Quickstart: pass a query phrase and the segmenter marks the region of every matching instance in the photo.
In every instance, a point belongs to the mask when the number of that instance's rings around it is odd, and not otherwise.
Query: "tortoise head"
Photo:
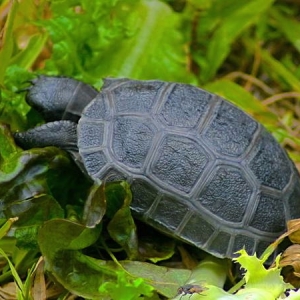
[[[38,111],[46,121],[52,121],[64,119],[74,121],[78,121],[82,111],[87,104],[99,93],[92,87],[86,84],[73,79],[61,77],[40,76],[32,81],[32,85],[28,90],[26,97],[27,103]]]

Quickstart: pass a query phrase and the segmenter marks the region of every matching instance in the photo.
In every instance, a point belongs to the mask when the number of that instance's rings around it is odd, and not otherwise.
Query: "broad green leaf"
[[[39,231],[38,242],[46,263],[46,269],[66,288],[76,294],[89,299],[99,299],[100,296],[106,297],[99,292],[99,288],[103,283],[108,282],[116,283],[117,279],[117,272],[126,270],[128,273],[128,280],[132,280],[138,278],[144,278],[146,283],[158,289],[158,291],[168,297],[171,297],[178,286],[182,285],[189,277],[191,271],[155,266],[156,265],[141,262],[121,261],[122,269],[112,261],[99,260],[83,254],[79,250],[83,249],[95,243],[100,233],[98,229],[90,229],[80,224],[61,219],[46,221]]]
[[[0,133],[0,138],[5,139],[5,146],[10,148],[1,147],[0,151],[2,159],[0,164],[1,168],[0,177],[0,193],[1,207],[0,212],[1,218],[6,218],[19,217],[14,226],[18,228],[15,231],[15,235],[18,239],[18,245],[31,248],[36,246],[36,235],[38,227],[45,221],[54,218],[63,217],[64,213],[61,207],[51,194],[52,184],[52,180],[70,168],[70,162],[64,152],[56,148],[52,147],[41,149],[34,149],[23,152],[17,149],[9,133],[5,131]],[[60,183],[68,184],[68,178],[66,175],[65,180],[61,180]],[[55,170],[54,174],[51,172]],[[66,191],[69,189],[65,187]]]
[[[119,244],[123,247],[127,254],[129,258],[133,259],[138,257],[138,243],[135,223],[131,215],[130,207],[122,207],[115,215],[113,219],[109,223],[107,228],[111,237]]]
[[[142,257],[142,259],[152,261],[150,262],[157,263],[169,259],[174,255],[176,248],[176,244],[175,240],[157,232],[150,227],[143,224],[143,226],[139,223],[137,227],[143,234],[139,236],[138,242],[139,248],[139,252]]]
[[[68,290],[76,294],[89,299],[99,299],[100,295],[98,289],[103,282],[114,280],[116,278],[115,269],[110,269],[105,266],[106,262],[102,260],[102,265],[98,266],[89,262],[88,258],[79,251],[95,243],[98,238],[100,233],[99,228],[90,229],[81,224],[62,219],[46,221],[39,231],[38,240],[42,254],[45,260],[45,268],[55,277],[57,281],[64,285]]]
[[[127,254],[130,259],[138,258],[138,244],[136,228],[135,223],[131,214],[130,208],[130,204],[132,199],[132,197],[129,184],[125,182],[121,182],[120,184],[123,188],[125,192],[125,196],[123,199],[124,202],[122,206],[114,215],[112,219],[108,224],[107,229],[111,237],[119,244],[123,247]],[[108,201],[112,201],[109,198],[109,193],[107,194]]]
[[[107,207],[106,214],[111,220],[117,212],[124,206],[128,206],[131,202],[131,193],[128,187],[128,183],[124,182],[120,182],[116,181],[117,182],[110,182],[105,184],[104,186],[105,194],[107,198],[107,200],[110,199],[107,202]]]
[[[34,197],[31,199],[27,199],[28,205],[25,207],[22,202],[18,203],[12,203],[9,207],[5,212],[7,215],[12,214],[18,215],[19,221],[16,222],[16,226],[14,236],[17,240],[17,246],[21,248],[28,249],[37,249],[37,236],[38,230],[41,224],[48,220],[55,218],[64,217],[64,212],[62,208],[52,196],[44,194]],[[15,208],[19,203],[20,207]]]
[[[102,182],[101,184],[96,182],[91,189],[85,205],[83,217],[83,223],[90,228],[94,228],[102,219],[106,211],[106,206],[108,206],[108,215],[111,219],[107,227],[107,229],[111,237],[126,251],[129,258],[134,258],[138,257],[138,246],[136,232],[136,227],[133,219],[131,215],[130,207],[131,199],[132,198],[129,184],[125,182],[120,182],[108,183]]]
[[[0,182],[1,189],[0,192],[0,197],[2,200],[2,210],[7,208],[11,201],[19,201],[32,198],[39,194],[47,192],[49,188],[46,184],[46,179],[45,175],[49,168],[56,168],[67,167],[70,162],[64,152],[54,147],[47,147],[49,148],[37,149],[33,149],[21,152],[12,152],[8,159],[7,159],[1,163]]]
[[[86,198],[84,209],[83,216],[82,220],[85,225],[90,228],[93,228],[100,223],[106,211],[106,202],[105,187],[104,183],[94,183],[94,185],[92,186],[87,199]]]
[[[147,283],[151,285],[161,294],[169,298],[173,297],[176,293],[178,288],[184,284],[187,281],[191,274],[191,270],[170,268],[159,266],[149,263],[134,261],[120,261],[121,265],[123,266],[125,270],[134,276],[144,278]]]
[[[90,229],[83,225],[82,224],[63,219],[54,219],[46,222],[41,226],[39,233],[39,240],[40,248],[43,254],[47,256],[48,259],[55,259],[55,253],[62,250],[76,250],[83,249],[95,243],[99,236],[100,232],[99,228]]]

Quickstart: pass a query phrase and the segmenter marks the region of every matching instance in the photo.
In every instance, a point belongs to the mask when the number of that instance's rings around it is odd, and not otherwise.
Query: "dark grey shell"
[[[222,98],[190,85],[153,81],[138,81],[123,79],[107,79],[102,90],[92,102],[85,108],[78,126],[78,143],[79,151],[88,174],[94,179],[98,178],[103,179],[112,174],[116,174],[127,179],[131,184],[133,195],[132,210],[137,217],[165,233],[174,236],[220,257],[232,257],[234,252],[244,247],[250,253],[256,252],[261,253],[285,228],[287,220],[300,217],[300,182],[298,174],[286,153],[275,140],[262,126],[249,116]]]

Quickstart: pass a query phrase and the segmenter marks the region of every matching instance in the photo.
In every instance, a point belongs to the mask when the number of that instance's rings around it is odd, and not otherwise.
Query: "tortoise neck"
[[[94,88],[86,84],[79,82],[73,93],[73,94],[68,103],[62,117],[62,120],[69,120],[74,122],[78,122],[78,121],[81,116],[82,112],[87,105],[95,98],[98,93]]]

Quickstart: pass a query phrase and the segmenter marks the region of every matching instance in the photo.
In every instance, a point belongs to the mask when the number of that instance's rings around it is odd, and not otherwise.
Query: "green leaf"
[[[14,225],[16,228],[14,232],[17,239],[17,246],[33,249],[37,247],[36,237],[39,226],[45,221],[54,218],[63,217],[64,213],[62,208],[50,193],[50,189],[48,176],[51,174],[51,169],[67,169],[70,162],[63,151],[56,148],[33,149],[28,151],[21,151],[16,147],[10,134],[6,127],[2,126],[0,129],[0,138],[5,146],[0,148],[0,157],[2,158],[0,162],[1,169],[0,174],[0,198],[1,202],[0,213],[1,218],[8,218],[19,217]],[[56,176],[60,173],[56,171]]]
[[[140,1],[131,17],[135,23],[135,32],[129,36],[124,38],[119,46],[112,52],[104,53],[103,62],[101,65],[101,73],[104,75],[108,74],[118,77],[142,78],[146,79],[159,78],[167,80],[179,80],[185,82],[187,74],[184,70],[186,63],[183,50],[183,41],[179,33],[174,30],[179,20],[174,12],[172,12],[168,6],[158,1]],[[175,49],[175,43],[178,43]],[[185,73],[185,76],[180,75]]]
[[[38,195],[49,192],[45,175],[49,169],[53,168],[57,169],[67,167],[70,162],[63,151],[53,147],[47,147],[49,148],[37,149],[33,149],[21,152],[13,152],[6,160],[1,162],[0,183],[0,198],[2,202],[1,213],[5,212],[11,217],[16,216],[15,212],[19,211],[19,212],[27,210],[31,205],[31,201]]]
[[[4,251],[0,248],[0,253],[7,261],[9,265],[14,278],[16,282],[17,288],[20,291],[24,290],[23,289],[23,285],[22,281],[17,272],[14,266]]]
[[[5,24],[3,32],[4,32],[3,40],[2,44],[3,46],[0,51],[0,62],[1,60],[0,69],[0,85],[3,85],[4,81],[4,77],[7,66],[8,67],[13,51],[13,42],[14,42],[12,38],[13,34],[14,21],[15,21],[17,11],[19,6],[19,2],[17,1],[12,1],[12,6],[8,15],[8,19],[6,23]]]
[[[7,235],[8,232],[11,228],[15,221],[16,223],[17,219],[18,218],[12,218],[8,219],[4,224],[3,223],[0,229],[0,240]]]
[[[119,1],[81,1],[82,12],[78,13],[74,8],[78,3],[67,1],[57,1],[52,4],[53,18],[43,22],[49,33],[54,45],[52,57],[47,61],[46,70],[56,74],[61,74],[72,76],[94,84],[99,82],[101,78],[111,76],[149,79],[158,78],[169,80],[175,80],[187,82],[194,80],[194,76],[186,72],[187,61],[185,50],[185,42],[182,34],[176,27],[180,27],[180,17],[165,4],[160,1],[151,1],[145,0],[135,1],[131,0]],[[65,13],[61,14],[62,9]]]
[[[131,193],[129,188],[128,187],[128,183],[124,182],[120,182],[116,181],[118,182],[112,182],[106,183],[104,187],[105,191],[105,195],[107,199],[109,199],[107,202],[107,209],[106,214],[111,220],[117,212],[124,206],[128,206],[131,202]]]
[[[13,65],[17,65],[25,69],[30,69],[42,51],[48,38],[48,34],[46,32],[42,33],[41,33],[31,36],[27,46],[23,51],[21,51],[12,58],[10,64]]]
[[[35,265],[32,265],[32,266],[28,272],[28,274],[25,283],[23,283],[15,267],[4,251],[0,248],[0,254],[5,258],[9,265],[9,267],[11,271],[16,284],[17,294],[17,299],[20,300],[31,300],[30,294],[30,290],[31,284],[30,285],[31,280],[31,276],[33,272]]]
[[[300,34],[298,29],[299,29],[300,24],[297,20],[292,18],[289,16],[285,16],[281,13],[280,12],[278,8],[273,8],[271,11],[271,15],[275,20],[276,24],[276,28],[281,31],[282,31],[287,40],[291,42],[297,50],[299,53],[300,51]]]
[[[125,273],[126,272],[117,272],[117,283],[107,282],[102,284],[99,289],[100,292],[108,296],[113,300],[119,300],[122,294],[122,300],[128,300],[145,299],[139,296],[142,295],[148,297],[152,296],[153,287],[145,283],[145,280],[141,278],[133,279],[129,280]]]
[[[2,164],[11,157],[12,153],[19,151],[15,144],[9,128],[7,125],[3,124],[0,123],[0,146],[1,144],[0,151],[0,163]]]
[[[18,245],[22,247],[32,248],[36,247],[36,237],[37,231],[40,225],[47,220],[59,217],[63,217],[64,213],[62,208],[51,194],[52,183],[53,177],[52,170],[55,170],[54,178],[67,171],[70,166],[70,161],[64,152],[56,148],[51,147],[40,149],[32,149],[28,151],[19,151],[15,146],[10,135],[5,130],[0,138],[5,139],[6,147],[12,147],[7,150],[2,146],[0,152],[2,159],[1,163],[0,182],[0,198],[1,202],[0,213],[1,218],[7,218],[18,217],[18,220],[14,224],[17,228],[14,233],[18,240]],[[66,176],[64,180],[59,181],[60,184],[67,183],[68,177]],[[65,187],[66,191],[69,190]]]
[[[100,223],[106,211],[106,203],[105,186],[103,183],[99,184],[100,183],[94,183],[89,193],[87,200],[86,199],[83,215],[83,222],[86,226],[90,228],[94,228],[96,225]]]
[[[191,271],[156,266],[152,264],[139,262],[121,261],[122,269],[113,262],[96,259],[82,254],[80,250],[85,248],[95,243],[99,235],[99,229],[90,229],[80,224],[64,220],[51,220],[44,223],[39,232],[38,239],[41,251],[45,259],[46,265],[46,269],[66,288],[76,294],[91,299],[99,299],[100,296],[106,296],[99,292],[99,288],[103,283],[108,282],[116,285],[117,276],[117,272],[126,270],[129,274],[127,280],[131,281],[139,277],[144,278],[145,282],[155,288],[165,296],[170,297],[175,294],[177,287],[183,284],[187,279]]]
[[[293,72],[288,69],[279,61],[274,58],[268,51],[264,50],[261,51],[262,60],[264,64],[264,68],[269,75],[269,76],[275,80],[285,88],[288,87],[288,89],[292,89],[292,90],[300,92],[300,84],[299,80],[293,73]]]
[[[123,207],[116,213],[114,217],[110,222],[107,228],[111,237],[119,244],[123,247],[127,254],[129,258],[133,259],[138,257],[138,244],[135,223],[131,215],[130,207]]]
[[[43,49],[47,40],[47,33],[43,30],[39,30],[34,24],[37,20],[43,16],[43,11],[48,3],[44,0],[39,1],[39,6],[35,5],[34,0],[29,0],[27,1],[11,1],[11,5],[7,5],[8,1],[4,1],[1,10],[3,12],[8,11],[8,17],[2,32],[3,38],[1,42],[0,59],[1,63],[0,68],[0,85],[3,86],[7,69],[11,66],[15,64],[23,68],[30,69],[36,61]]]
[[[180,269],[170,268],[159,266],[149,263],[134,261],[120,261],[120,262],[124,269],[132,275],[138,277],[144,278],[148,284],[150,284],[154,287],[157,292],[163,295],[168,298],[172,297],[176,294],[178,287],[182,286],[188,279],[191,275],[191,271],[186,269]]]
[[[158,263],[158,262],[170,259],[174,255],[176,248],[176,241],[172,238],[167,237],[163,234],[161,234],[155,231],[150,227],[143,224],[143,226],[139,223],[138,229],[144,233],[139,236],[138,242],[139,248],[139,252],[143,260],[148,260],[154,263]]]
[[[198,39],[201,41],[205,40],[207,48],[202,56],[199,52],[195,57],[201,68],[200,77],[201,82],[206,82],[212,79],[229,53],[232,42],[247,28],[259,21],[259,18],[270,8],[274,1],[275,0],[267,0],[263,2],[259,0],[243,1],[234,1],[214,1],[214,3],[206,13],[203,20],[198,24],[201,26]],[[210,36],[208,42],[206,36]],[[207,32],[203,32],[206,28]]]
[[[82,254],[79,250],[83,249],[94,243],[98,238],[100,233],[99,228],[90,229],[81,224],[62,219],[48,221],[44,223],[39,232],[38,239],[39,244],[46,263],[46,269],[66,288],[81,296],[91,299],[97,299],[100,295],[98,289],[103,282],[109,281],[115,278],[114,271],[105,266],[105,261],[102,262],[102,265],[98,266],[90,262],[87,257]]]
[[[16,225],[19,227],[15,228],[14,238],[15,237],[17,241],[16,246],[22,249],[31,250],[39,249],[38,248],[37,241],[37,237],[39,226],[40,225],[36,225],[21,227],[20,228],[18,224]]]
[[[100,232],[98,229],[90,229],[81,224],[73,222],[68,220],[62,219],[57,219],[53,220],[50,220],[46,222],[41,226],[38,237],[41,250],[43,254],[47,256],[47,258],[51,259],[55,258],[55,253],[62,250],[76,250],[83,249],[91,245],[98,239]]]
[[[192,296],[194,300],[201,299],[213,300],[217,299],[220,300],[231,299],[235,299],[235,296],[231,295],[223,290],[227,275],[228,262],[226,260],[217,258],[210,255],[206,255],[208,256],[200,262],[194,269],[192,269],[190,277],[188,279],[181,287],[185,287],[187,285],[195,285],[204,291],[197,293],[193,293]],[[173,299],[180,300],[182,296],[183,299],[188,299],[189,294],[185,295],[181,293],[177,293],[176,297]]]
[[[278,256],[275,262],[275,265],[268,269],[265,268],[263,264],[263,260],[259,259],[255,256],[251,256],[247,254],[245,250],[241,250],[237,252],[241,255],[235,259],[241,266],[246,272],[244,276],[246,284],[244,289],[238,291],[237,295],[256,294],[260,296],[254,299],[276,299],[290,286],[282,280],[281,271],[279,267],[279,261],[280,257]]]
[[[23,130],[27,129],[26,122],[26,116],[30,109],[29,105],[24,101],[24,93],[18,93],[24,85],[25,82],[28,87],[28,81],[32,79],[35,76],[24,69],[16,65],[11,65],[7,67],[4,80],[5,84],[5,88],[0,91],[0,122],[7,124],[9,124],[12,131]]]
[[[130,259],[137,258],[138,256],[138,243],[135,223],[132,217],[130,209],[130,205],[132,197],[129,184],[127,182],[123,182],[120,184],[124,189],[125,193],[124,202],[123,206],[117,211],[108,225],[107,228],[110,235],[115,241],[123,247],[127,254]],[[109,200],[109,194],[108,197]]]
[[[267,125],[274,125],[274,123],[278,121],[278,117],[267,109],[267,107],[262,104],[261,101],[254,97],[254,96],[239,85],[231,81],[225,79],[221,79],[207,84],[205,86],[206,89],[221,96],[229,100],[240,108],[248,113],[264,124]]]

